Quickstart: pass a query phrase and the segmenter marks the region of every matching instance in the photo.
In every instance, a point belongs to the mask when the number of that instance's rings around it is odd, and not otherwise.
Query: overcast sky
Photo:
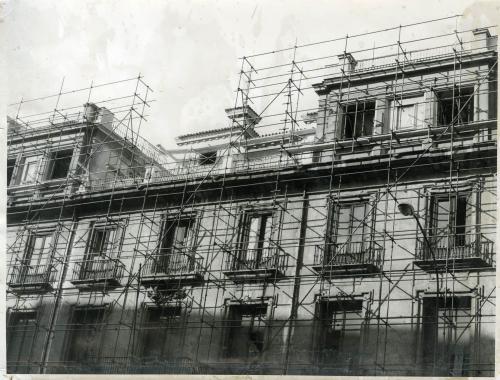
[[[154,90],[154,102],[148,112],[148,122],[142,128],[143,135],[154,142],[169,147],[173,147],[173,137],[180,134],[211,128],[219,128],[227,125],[224,109],[234,104],[234,91],[236,87],[241,56],[293,45],[296,40],[301,44],[410,23],[418,21],[464,13],[472,24],[491,24],[498,13],[498,2],[463,0],[427,1],[221,1],[67,1],[7,1],[3,11],[7,53],[8,103],[58,92],[64,76],[64,89],[86,87],[93,80],[99,83],[143,75],[146,81]]]

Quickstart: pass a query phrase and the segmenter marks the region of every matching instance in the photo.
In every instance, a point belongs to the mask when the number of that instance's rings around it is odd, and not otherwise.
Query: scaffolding
[[[459,15],[327,40],[242,57],[233,107],[227,109],[228,127],[179,136],[179,149],[167,150],[140,137],[153,91],[141,77],[64,91],[64,80],[57,95],[12,103],[8,134],[8,320],[7,349],[9,373],[227,373],[373,375],[493,375],[494,368],[496,180],[496,118],[497,40],[488,33],[497,26],[458,30]],[[428,30],[445,30],[436,36]]]

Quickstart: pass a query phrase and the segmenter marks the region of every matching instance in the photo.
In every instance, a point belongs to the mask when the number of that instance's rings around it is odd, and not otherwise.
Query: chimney
[[[93,103],[85,103],[84,106],[84,112],[83,117],[87,122],[91,122],[92,123],[96,121],[99,111],[99,107]]]
[[[474,51],[472,52],[479,52],[484,49],[488,50],[492,48],[492,43],[494,42],[495,38],[492,37],[488,29],[489,28],[477,28],[472,31],[474,37],[471,43],[471,47]]]
[[[337,56],[340,66],[344,71],[344,73],[349,73],[353,72],[357,64],[357,62],[351,53],[345,53]]]
[[[256,125],[261,121],[261,117],[249,106],[245,106],[243,107],[229,108],[225,110],[228,117],[236,124],[233,125],[237,128],[245,129],[246,133],[249,137],[255,137],[259,135],[255,132],[254,127]]]

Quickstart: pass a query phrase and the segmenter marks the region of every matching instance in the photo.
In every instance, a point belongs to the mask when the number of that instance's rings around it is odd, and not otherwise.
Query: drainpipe
[[[286,348],[284,363],[283,374],[286,375],[288,371],[289,358],[292,335],[292,330],[294,330],[295,324],[297,317],[297,312],[299,305],[300,281],[300,276],[303,265],[303,260],[305,245],[307,225],[308,209],[309,203],[307,190],[304,190],[303,195],[303,202],[301,220],[299,240],[299,244],[297,252],[296,268],[295,272],[293,293],[292,298],[291,312],[289,320],[289,324],[286,337],[285,350]]]
[[[57,295],[50,319],[49,327],[47,335],[42,354],[42,358],[41,362],[42,364],[41,373],[44,374],[46,373],[47,364],[52,343],[53,339],[54,329],[55,322],[56,322],[62,297],[63,285],[65,281],[68,269],[69,262],[71,251],[73,245],[74,237],[78,222],[74,220],[74,216],[69,236],[64,252],[64,260],[62,274],[59,283],[57,291]]]

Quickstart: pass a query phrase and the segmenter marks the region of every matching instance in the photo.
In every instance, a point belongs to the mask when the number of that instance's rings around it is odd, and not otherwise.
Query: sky
[[[464,14],[470,25],[492,24],[500,12],[498,2],[465,0],[405,1],[384,0],[316,1],[213,1],[93,0],[83,1],[11,0],[3,4],[2,32],[4,36],[7,80],[7,103],[58,93],[64,77],[64,90],[87,87],[92,82],[101,83],[135,77],[140,73],[146,82],[154,91],[150,97],[155,100],[146,111],[148,121],[140,127],[142,135],[155,144],[159,143],[168,148],[175,147],[174,136],[207,129],[226,127],[229,123],[223,110],[234,104],[240,64],[239,57],[298,44],[308,43],[456,14]],[[6,113],[12,114],[12,107]]]

